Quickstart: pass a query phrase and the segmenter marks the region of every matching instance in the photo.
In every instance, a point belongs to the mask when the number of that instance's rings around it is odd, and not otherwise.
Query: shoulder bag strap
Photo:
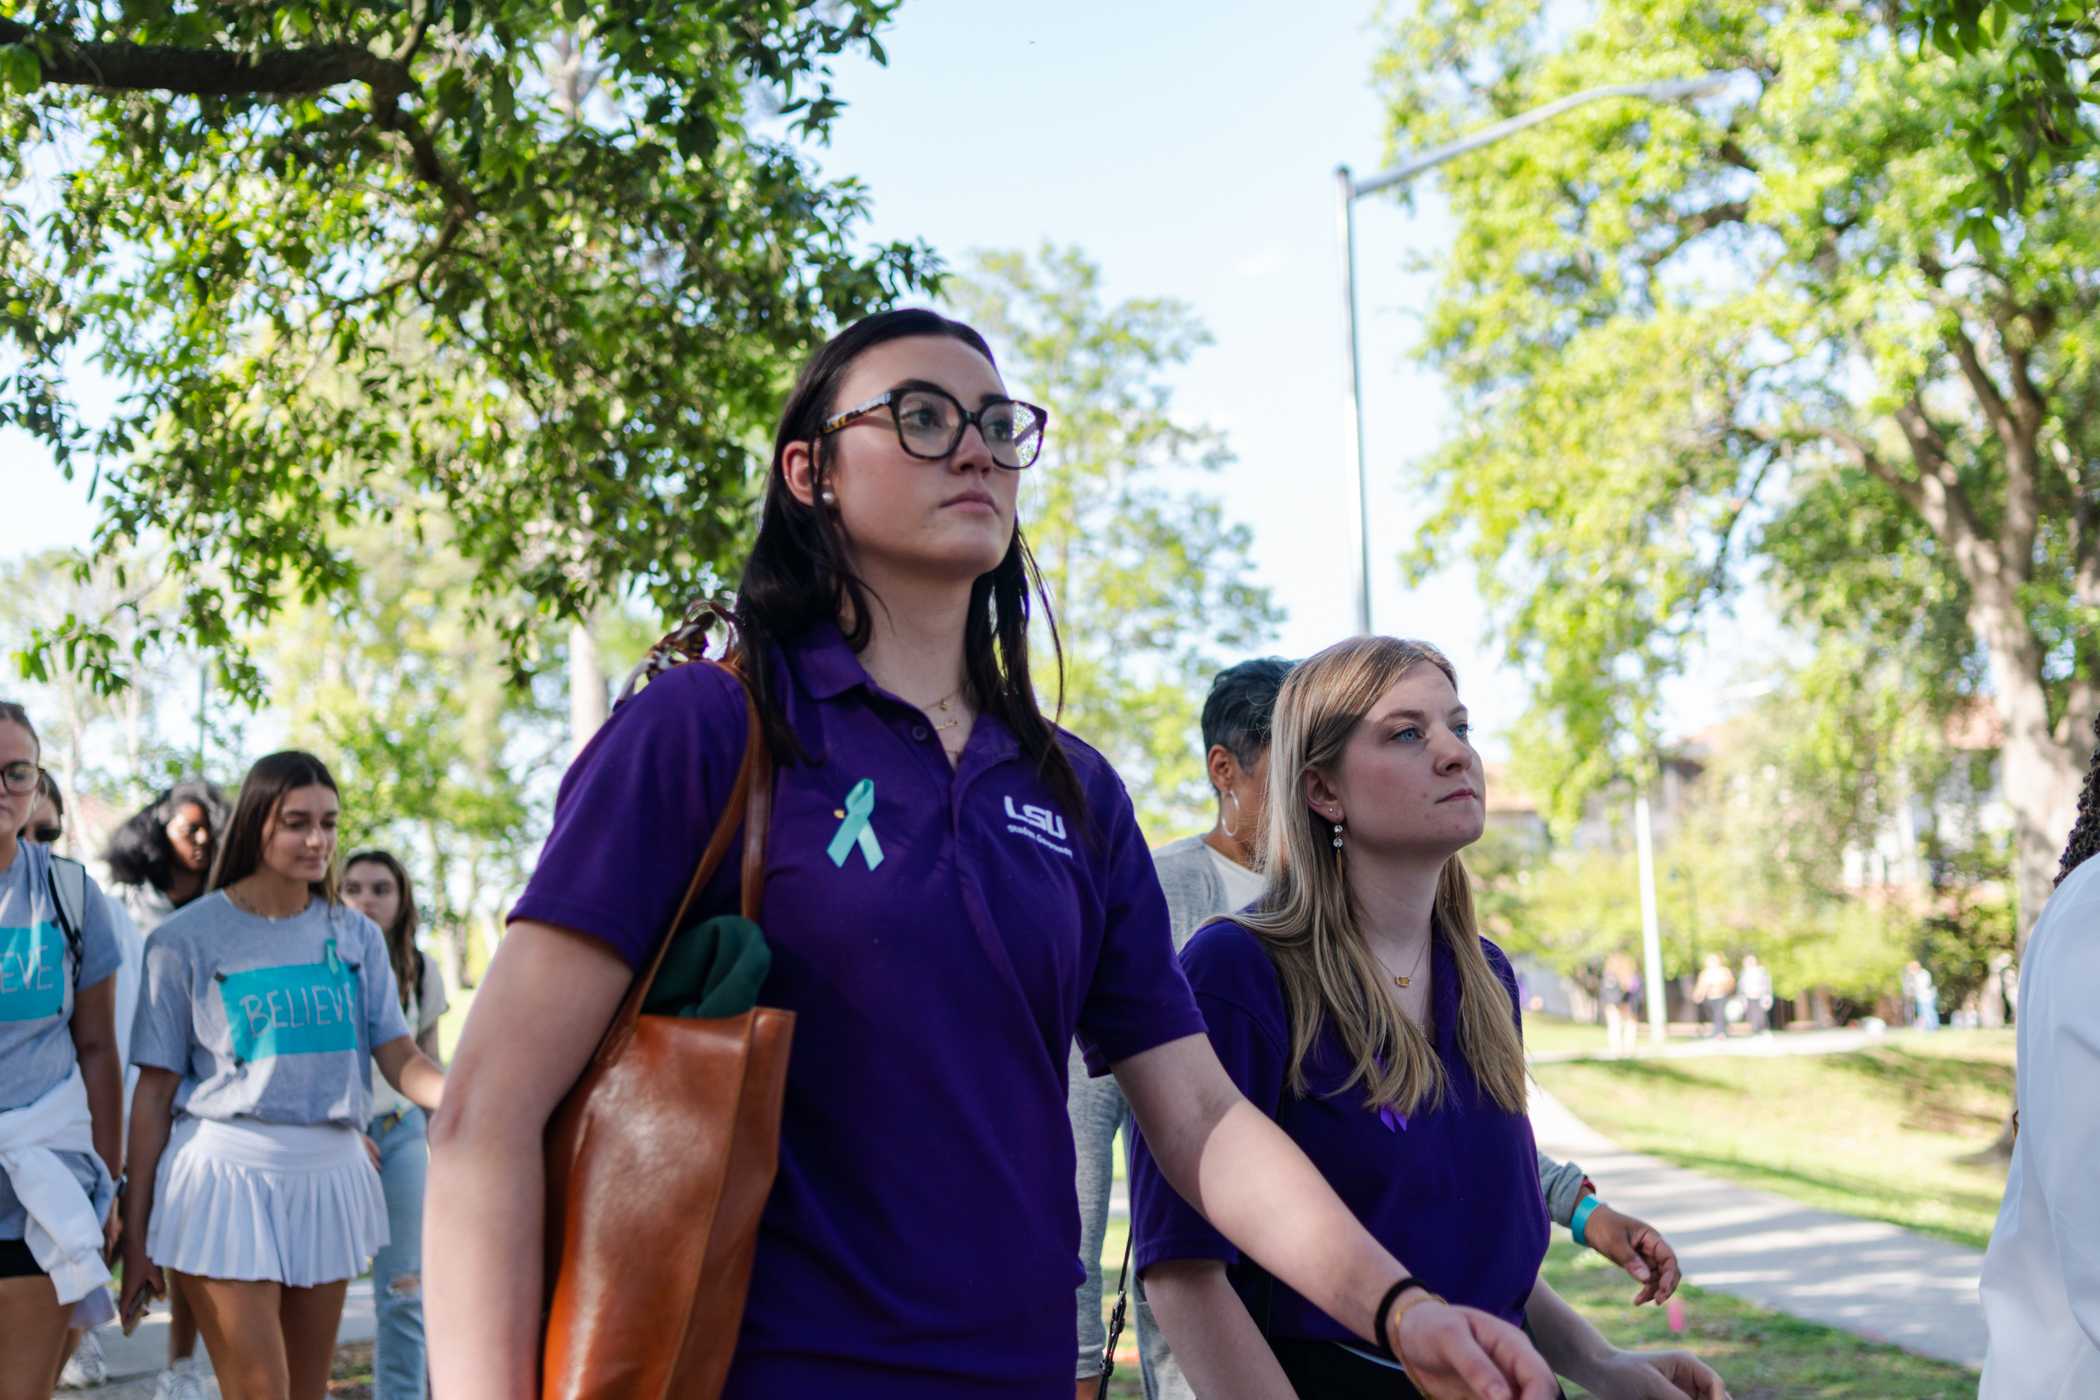
[[[681,931],[694,903],[719,866],[739,825],[746,830],[740,871],[742,882],[740,905],[744,917],[755,919],[762,897],[765,843],[772,797],[772,767],[764,740],[762,723],[748,685],[735,669],[707,659],[689,664],[715,665],[735,678],[745,702],[748,737],[732,789],[668,927],[647,967],[634,979],[593,1059],[606,1061],[625,1043],[674,937]]]

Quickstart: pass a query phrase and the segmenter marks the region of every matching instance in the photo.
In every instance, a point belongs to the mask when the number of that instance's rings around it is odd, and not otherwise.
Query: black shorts
[[[25,1240],[21,1239],[0,1240],[0,1278],[37,1277],[42,1276],[46,1273],[37,1263]]]

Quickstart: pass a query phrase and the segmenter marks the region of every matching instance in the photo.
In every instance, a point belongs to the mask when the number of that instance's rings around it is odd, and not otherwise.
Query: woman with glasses
[[[1020,530],[1017,482],[1043,449],[1046,414],[1010,397],[978,332],[927,311],[898,311],[857,322],[816,353],[792,388],[776,437],[759,532],[741,578],[735,650],[777,767],[761,919],[773,956],[762,1000],[797,1013],[780,1146],[725,1395],[1064,1399],[1069,1393],[1078,1231],[1065,1055],[1076,1031],[1093,1073],[1114,1071],[1173,1180],[1225,1232],[1366,1339],[1396,1340],[1384,1323],[1406,1272],[1350,1215],[1290,1142],[1231,1088],[1174,958],[1166,907],[1127,794],[1105,760],[1043,715],[1031,680],[1030,615],[1056,636]],[[713,667],[670,669],[613,714],[564,777],[550,837],[477,998],[433,1137],[425,1290],[437,1391],[451,1400],[531,1391],[542,1302],[543,1132],[667,923],[729,793],[748,727],[739,685]],[[1438,1395],[1547,1397],[1552,1380],[1517,1329],[1482,1314],[1440,1305],[1408,1311],[1406,1350],[1430,1366]],[[702,914],[735,908],[739,873],[726,865],[701,898]]]
[[[44,844],[18,838],[41,787],[40,741],[24,708],[0,701],[0,1400],[45,1400],[56,1384],[71,1328],[92,1327],[111,1316],[107,1262],[121,1228],[116,1203],[121,1156],[120,1062],[114,1025],[114,978],[120,958],[108,903],[78,865],[55,858]]]
[[[129,1065],[129,1034],[137,1002],[139,970],[145,943],[174,913],[202,895],[230,808],[217,785],[194,778],[174,784],[128,818],[111,836],[103,854],[116,895],[130,926],[122,930],[124,962],[118,978],[118,1025]],[[169,1298],[168,1367],[157,1377],[153,1400],[205,1400],[210,1371],[205,1359],[197,1354],[198,1332],[186,1298],[180,1292]],[[80,1350],[83,1360],[95,1357],[95,1341],[91,1335]],[[135,1068],[127,1073],[126,1118],[128,1122],[130,1092],[138,1074]],[[177,1110],[186,1097],[187,1087],[178,1090]]]
[[[64,800],[57,783],[48,770],[44,770],[41,775],[35,800],[28,818],[19,832],[20,839],[34,841],[47,846],[56,846],[64,837]]]

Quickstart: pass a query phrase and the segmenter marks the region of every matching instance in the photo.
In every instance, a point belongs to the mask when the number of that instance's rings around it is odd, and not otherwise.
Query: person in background
[[[1936,984],[1929,969],[1914,960],[1907,965],[1904,975],[1904,985],[1914,1028],[1935,1032],[1940,1026]]]
[[[26,709],[0,701],[0,1400],[45,1400],[56,1384],[72,1334],[111,1317],[107,1262],[120,1232],[121,1076],[114,1023],[114,980],[120,958],[109,903],[79,864],[54,857],[45,844],[18,838],[39,798],[41,744]]]
[[[1735,988],[1735,977],[1718,953],[1708,953],[1694,985],[1692,999],[1709,1023],[1709,1038],[1727,1038],[1727,1003]]]
[[[1615,951],[1605,959],[1599,986],[1599,998],[1606,1024],[1608,1051],[1613,1055],[1631,1054],[1636,1049],[1639,1021],[1637,998],[1640,987],[1640,979],[1633,958],[1623,951]]]
[[[48,770],[40,770],[39,783],[34,803],[19,833],[20,839],[35,841],[48,847],[56,847],[64,837],[64,800],[57,783]]]
[[[1201,713],[1207,775],[1216,797],[1216,816],[1211,831],[1164,845],[1152,855],[1168,907],[1173,941],[1178,951],[1203,922],[1253,905],[1267,884],[1257,868],[1266,815],[1271,722],[1276,699],[1292,663],[1266,657],[1234,665],[1215,676]],[[1097,1396],[1104,1349],[1102,1249],[1109,1215],[1114,1137],[1120,1128],[1128,1148],[1132,1127],[1129,1109],[1112,1078],[1088,1079],[1075,1053],[1068,1104],[1077,1152],[1083,1280],[1077,1292],[1078,1347],[1076,1393],[1079,1400]],[[1652,1227],[1601,1204],[1582,1167],[1538,1154],[1537,1160],[1549,1217],[1569,1226],[1583,1201],[1590,1200],[1583,1241],[1626,1269],[1644,1286],[1636,1301],[1667,1301],[1679,1281],[1675,1253]],[[1144,1387],[1148,1400],[1187,1400],[1193,1393],[1162,1334],[1140,1281],[1130,1291]]]
[[[370,1063],[413,1102],[434,1109],[443,1095],[443,1073],[417,1050],[403,1020],[384,937],[370,919],[340,903],[335,862],[338,791],[324,764],[308,752],[284,751],[259,759],[244,778],[209,891],[166,920],[147,947],[132,1055],[141,1072],[133,1103],[124,1259],[124,1316],[170,1285],[187,1294],[225,1400],[324,1400],[346,1287],[387,1240],[387,1207],[361,1131],[370,1120]],[[191,1088],[178,1115],[175,1094],[184,1082]]]
[[[167,918],[205,892],[212,861],[231,809],[219,788],[208,781],[190,778],[165,789],[123,822],[109,839],[103,854],[117,902],[124,915],[123,943],[124,961],[118,981],[118,1027],[129,1067],[129,1041],[135,1014],[144,944]],[[197,1354],[198,1331],[185,1296],[178,1292],[169,1298],[168,1367],[157,1376],[153,1400],[205,1400],[211,1374],[207,1359]],[[76,1357],[87,1381],[99,1349],[91,1334]],[[138,1071],[127,1068],[125,1094],[127,1123]],[[179,1089],[175,1107],[180,1109],[187,1090]]]
[[[376,1400],[422,1400],[427,1390],[427,1364],[421,1292],[422,1215],[428,1156],[425,1112],[376,1075],[372,1075],[373,1115],[366,1131],[376,1150],[388,1217],[388,1241],[372,1259],[372,1275],[377,1321],[374,1364]],[[405,1021],[423,1054],[442,1068],[437,1026],[448,1004],[444,980],[436,964],[417,949],[418,907],[406,869],[394,855],[378,849],[354,853],[343,866],[343,902],[372,920],[383,932]]]
[[[1745,954],[1737,988],[1744,1001],[1746,1014],[1752,1034],[1763,1035],[1770,1033],[1770,1015],[1774,1003],[1773,984],[1769,973],[1755,954]]]
[[[1449,661],[1425,643],[1361,636],[1331,647],[1295,668],[1276,699],[1264,865],[1271,883],[1251,909],[1204,924],[1181,953],[1213,1044],[1239,1090],[1302,1148],[1372,1235],[1412,1268],[1383,1306],[1404,1317],[1398,1342],[1372,1348],[1216,1232],[1203,1212],[1163,1177],[1142,1127],[1131,1172],[1137,1265],[1192,1390],[1210,1400],[1345,1399],[1443,1394],[1421,1369],[1403,1331],[1407,1312],[1450,1301],[1525,1328],[1551,1366],[1604,1400],[1723,1400],[1720,1379],[1687,1352],[1639,1355],[1612,1348],[1539,1277],[1549,1231],[1527,1107],[1520,1004],[1513,968],[1479,932],[1461,851],[1485,830],[1485,777]]]
[[[1978,1400],[2029,1400],[2100,1396],[2100,1194],[2093,1190],[2094,1165],[2100,1155],[2100,931],[2100,716],[2095,716],[2094,751],[2052,894],[2032,929],[2021,965],[2017,1023],[2015,1139],[2006,1187],[1982,1268],[1981,1294],[1989,1338]]]

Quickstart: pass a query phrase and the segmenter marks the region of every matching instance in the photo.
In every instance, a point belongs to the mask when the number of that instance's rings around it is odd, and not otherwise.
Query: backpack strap
[[[84,958],[84,916],[86,904],[87,872],[80,862],[53,854],[48,859],[48,879],[61,926],[73,957],[75,986],[79,984]]]

